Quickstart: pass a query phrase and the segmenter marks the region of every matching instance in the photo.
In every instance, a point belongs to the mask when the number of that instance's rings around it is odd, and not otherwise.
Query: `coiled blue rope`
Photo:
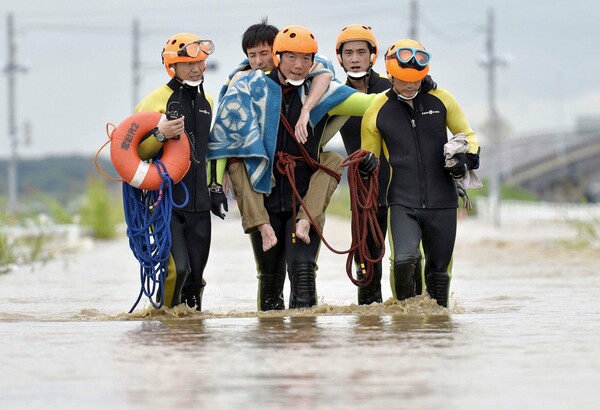
[[[143,191],[124,182],[122,190],[125,218],[130,247],[140,266],[140,276],[141,286],[139,295],[128,313],[133,313],[143,294],[147,297],[154,308],[162,308],[164,300],[164,282],[167,276],[168,264],[172,243],[170,228],[172,207],[181,208],[187,204],[189,197],[187,187],[182,182],[186,197],[182,204],[174,204],[172,194],[173,181],[169,176],[165,166],[158,158],[152,161],[157,167],[162,180],[158,191]]]

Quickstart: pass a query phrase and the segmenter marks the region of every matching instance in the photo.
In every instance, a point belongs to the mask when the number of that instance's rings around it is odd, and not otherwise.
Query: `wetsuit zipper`
[[[411,118],[411,125],[413,129],[413,134],[416,142],[418,163],[420,171],[418,177],[420,193],[421,205],[422,209],[427,207],[426,188],[426,182],[424,162],[422,156],[422,152],[420,144],[419,135],[415,118],[415,112],[413,108],[409,106],[409,110]]]
[[[193,171],[192,175],[193,179],[193,189],[192,187],[193,192],[190,192],[190,197],[193,198],[192,208],[191,209],[196,212],[196,199],[197,190],[195,189],[196,185],[197,175],[197,167],[192,162]],[[196,95],[194,95],[194,98],[190,98],[191,102],[192,111],[192,119],[193,123],[192,132],[195,134],[196,127],[195,99]],[[191,148],[196,152],[196,144]],[[194,135],[193,141],[195,142],[195,135]]]

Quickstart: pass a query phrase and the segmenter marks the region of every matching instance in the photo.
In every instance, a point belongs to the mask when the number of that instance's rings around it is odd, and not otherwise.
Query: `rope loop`
[[[173,181],[169,176],[165,166],[159,159],[153,159],[163,180],[158,191],[143,191],[126,183],[122,183],[123,202],[130,248],[140,265],[140,279],[141,285],[139,294],[129,313],[133,312],[143,295],[148,298],[152,307],[157,309],[163,306],[164,300],[164,282],[168,274],[167,269],[172,243],[170,225],[173,206],[180,208],[187,204],[189,197],[187,187],[183,184],[186,194],[186,198],[183,204],[174,204],[172,193]]]
[[[348,167],[347,173],[349,186],[352,220],[351,224],[352,230],[352,245],[347,259],[346,268],[348,277],[356,286],[365,287],[372,283],[374,270],[373,265],[381,261],[385,252],[385,239],[377,220],[378,205],[377,200],[379,187],[378,180],[379,168],[366,178],[362,177],[359,170],[360,163],[368,151],[358,150],[346,158],[342,163],[342,167]],[[376,259],[372,256],[367,244],[367,237],[372,237],[376,247],[382,250],[380,255]],[[352,264],[355,254],[358,254],[360,274],[356,279],[352,273]]]
[[[378,205],[377,203],[379,166],[372,174],[365,178],[360,175],[359,164],[368,151],[358,150],[342,161],[341,166],[348,167],[348,178],[352,218],[351,227],[352,241],[349,250],[341,251],[334,248],[327,242],[297,189],[295,182],[295,163],[300,160],[305,161],[313,171],[321,169],[340,182],[341,174],[321,164],[309,155],[305,148],[297,139],[293,128],[281,111],[280,120],[287,132],[297,144],[302,156],[292,156],[291,154],[278,151],[277,156],[276,169],[283,175],[287,177],[293,192],[292,201],[292,243],[295,243],[296,216],[297,202],[302,206],[313,228],[327,248],[337,254],[348,254],[346,265],[346,271],[350,280],[358,287],[366,287],[372,282],[374,269],[373,265],[381,261],[385,252],[385,243],[383,234],[377,220]],[[374,239],[376,247],[382,250],[380,255],[376,258],[372,257],[366,241],[370,235]],[[358,255],[360,273],[354,278],[352,267],[355,254]]]
[[[113,134],[116,128],[115,124],[109,123],[106,124],[107,141],[99,148],[94,157],[94,163],[97,170],[105,177],[113,181],[119,182],[123,182],[123,179],[113,177],[107,174],[100,166],[98,162],[98,159],[101,152],[110,142],[111,144]],[[112,130],[109,128],[112,127]]]
[[[358,167],[363,158],[369,152],[361,150],[355,152],[342,161],[341,166],[348,168],[348,181],[350,192],[351,213],[352,215],[351,228],[352,241],[350,247],[346,250],[337,250],[328,243],[318,225],[309,211],[304,200],[298,191],[295,182],[295,167],[297,161],[304,161],[310,164],[317,164],[312,169],[322,169],[340,182],[341,174],[321,164],[309,156],[298,142],[302,156],[295,156],[281,151],[277,152],[276,168],[279,173],[287,177],[293,193],[292,198],[292,242],[295,243],[295,235],[297,211],[297,202],[304,209],[312,227],[328,249],[337,254],[348,254],[346,265],[346,271],[350,280],[358,287],[366,287],[372,282],[374,269],[373,265],[381,261],[385,252],[385,243],[383,234],[377,221],[378,203],[377,205],[379,167],[367,178],[362,178]],[[376,246],[382,250],[381,254],[377,257],[372,256],[367,244],[367,239],[370,235],[373,238]],[[360,271],[356,279],[353,274],[353,262],[355,253],[358,257]],[[295,139],[293,130],[285,117],[281,116],[282,122],[291,136]]]

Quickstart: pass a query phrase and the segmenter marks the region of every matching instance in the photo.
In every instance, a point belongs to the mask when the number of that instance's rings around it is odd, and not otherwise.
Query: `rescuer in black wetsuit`
[[[375,35],[370,27],[358,24],[353,24],[342,29],[336,41],[336,53],[338,61],[347,75],[346,85],[368,94],[375,94],[389,89],[391,85],[388,79],[375,72],[372,68],[376,61],[378,53],[377,42]],[[386,192],[389,179],[389,166],[386,158],[380,155],[379,168],[379,188],[377,221],[385,239],[387,229],[387,209]],[[382,302],[381,286],[382,268],[382,261],[373,265],[373,280],[367,287],[358,287],[358,304],[363,305]],[[343,142],[348,156],[361,148],[361,117],[354,116],[349,118],[340,130]],[[370,234],[367,238],[367,244],[371,257],[378,258],[381,254],[381,249],[376,246],[374,239]],[[357,277],[363,276],[359,272]]]
[[[213,176],[217,174],[215,169],[216,163],[212,162],[210,190],[207,181],[207,170],[205,158],[212,117],[213,99],[205,93],[202,85],[207,58],[214,50],[213,42],[189,33],[180,33],[171,37],[165,45],[161,54],[165,68],[171,79],[168,83],[154,90],[137,105],[136,112],[144,112],[151,111],[165,113],[169,112],[169,117],[163,116],[157,127],[140,145],[139,150],[141,158],[153,158],[160,150],[164,142],[170,138],[174,138],[185,132],[190,140],[191,158],[191,165],[188,172],[180,182],[173,187],[173,201],[179,205],[187,199],[184,184],[189,194],[187,205],[182,208],[173,208],[170,227],[172,243],[168,267],[168,274],[164,284],[164,305],[171,308],[183,302],[200,311],[203,291],[206,283],[203,277],[209,254],[211,239],[211,211],[222,218],[221,205],[227,210],[227,200],[220,185]]]
[[[469,125],[458,103],[448,91],[441,89],[427,76],[431,55],[421,44],[413,40],[399,40],[390,46],[386,53],[386,68],[392,87],[387,93],[379,94],[362,119],[362,148],[379,155],[382,150],[390,165],[391,173],[387,194],[390,233],[392,270],[390,277],[394,297],[401,300],[415,296],[419,262],[421,257],[418,243],[422,242],[425,259],[425,281],[428,294],[442,306],[448,305],[450,279],[449,268],[455,243],[457,219],[458,195],[454,179],[462,178],[468,170],[477,168],[479,164],[479,146],[477,137]],[[444,145],[448,142],[447,129],[454,135],[463,132],[468,142],[468,152],[455,155],[456,163],[452,168],[445,168]]]

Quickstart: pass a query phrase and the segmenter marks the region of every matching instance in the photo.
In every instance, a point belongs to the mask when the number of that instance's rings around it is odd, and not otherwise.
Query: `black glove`
[[[448,161],[454,164],[453,165],[445,167],[454,179],[460,179],[464,177],[467,171],[466,157],[466,153],[460,153],[455,155]]]
[[[476,165],[478,165],[478,155],[474,154],[458,153],[453,156],[450,160],[455,162],[453,166],[445,167],[454,179],[459,179],[463,178],[468,170],[476,168]]]
[[[379,164],[379,160],[372,152],[368,152],[363,158],[359,164],[358,167],[361,177],[365,178],[372,174],[377,168]]]
[[[225,217],[225,212],[228,212],[228,201],[226,196],[223,191],[222,185],[217,183],[216,183],[209,186],[210,195],[211,203],[211,212],[222,219],[226,218]]]

